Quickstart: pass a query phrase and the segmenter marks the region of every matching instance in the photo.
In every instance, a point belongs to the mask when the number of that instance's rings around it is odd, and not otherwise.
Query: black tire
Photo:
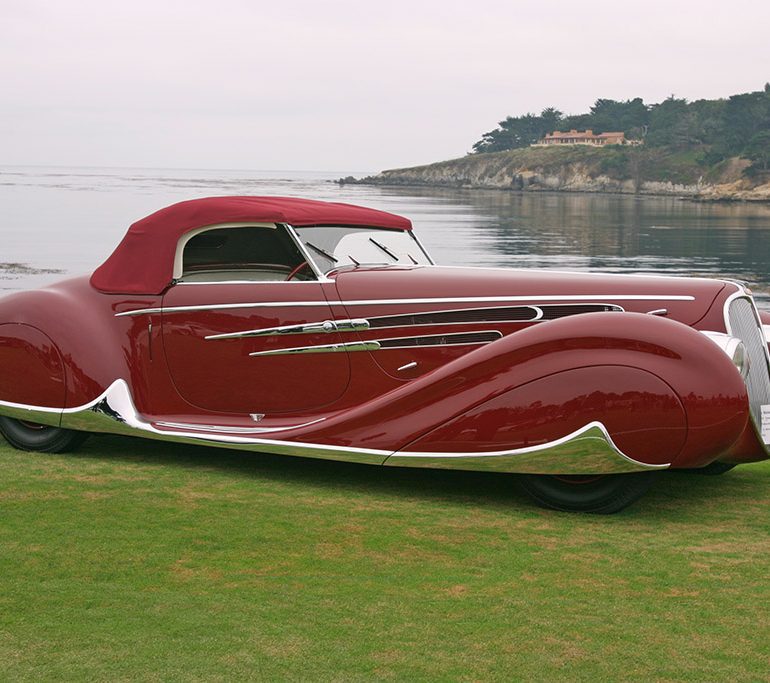
[[[733,469],[737,465],[733,464],[720,462],[714,462],[702,468],[696,468],[684,470],[688,472],[701,474],[711,476],[715,476],[723,474]]]
[[[624,509],[644,494],[657,478],[659,471],[594,476],[590,475],[519,475],[519,484],[540,506],[563,511],[600,514],[611,514]]]
[[[0,431],[8,442],[14,447],[21,450],[49,453],[60,453],[74,451],[83,444],[88,437],[89,433],[68,430],[55,427],[40,425],[0,416]]]

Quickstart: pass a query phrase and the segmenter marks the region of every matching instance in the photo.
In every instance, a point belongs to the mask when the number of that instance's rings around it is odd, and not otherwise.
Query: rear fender
[[[0,323],[35,328],[42,336],[33,345],[42,349],[42,337],[55,347],[67,382],[64,398],[56,392],[44,389],[44,383],[36,381],[28,384],[29,405],[62,408],[83,405],[98,396],[117,378],[123,378],[130,382],[137,400],[146,400],[146,390],[142,382],[142,358],[136,356],[142,345],[136,341],[146,332],[146,325],[131,318],[114,318],[114,298],[94,291],[84,278],[77,278],[43,289],[13,294],[0,300]],[[25,367],[23,363],[0,372],[19,372]],[[3,387],[0,385],[0,401],[9,401]],[[51,372],[60,372],[59,366],[50,368]],[[52,375],[54,384],[58,382],[59,375]]]
[[[60,351],[48,336],[31,325],[16,323],[0,324],[0,400],[3,404],[3,414],[23,419],[28,410],[22,406],[64,406],[66,397],[66,383],[64,363]],[[49,424],[58,425],[60,418],[59,411],[51,411]],[[36,422],[45,421],[46,414],[37,415]]]

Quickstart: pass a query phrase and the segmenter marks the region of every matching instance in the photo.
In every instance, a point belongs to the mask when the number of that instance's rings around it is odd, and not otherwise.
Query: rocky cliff
[[[473,188],[528,191],[601,192],[632,194],[671,195],[703,200],[735,200],[770,201],[770,177],[761,174],[752,176],[745,174],[749,162],[734,157],[711,167],[699,161],[697,153],[672,153],[661,149],[566,147],[534,147],[490,154],[479,154],[423,166],[388,170],[363,179],[344,178],[341,183]]]

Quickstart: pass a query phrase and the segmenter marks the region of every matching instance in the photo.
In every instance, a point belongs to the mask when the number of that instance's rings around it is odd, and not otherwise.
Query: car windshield
[[[431,261],[410,231],[368,228],[327,226],[296,228],[297,234],[323,273],[342,266],[368,264],[430,265]]]

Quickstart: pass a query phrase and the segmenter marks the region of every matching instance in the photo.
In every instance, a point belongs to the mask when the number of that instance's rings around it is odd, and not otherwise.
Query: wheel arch
[[[0,404],[0,412],[13,417],[23,417],[25,410],[16,406],[41,406],[56,408],[66,406],[67,386],[65,364],[60,350],[51,338],[35,326],[25,323],[0,323]],[[51,413],[50,425],[58,426],[60,417],[57,413]]]
[[[106,297],[83,285],[84,278],[43,289],[14,294],[0,300],[0,339],[6,339],[6,347],[17,348],[15,353],[6,352],[5,358],[0,357],[0,375],[15,385],[19,385],[18,372],[30,364],[36,369],[35,381],[31,381],[24,391],[0,384],[0,401],[11,402],[58,409],[83,405],[103,392],[117,377],[129,377],[126,347],[112,315],[105,310]],[[50,355],[48,365],[39,360]],[[48,372],[48,382],[43,379],[44,371]],[[17,349],[23,341],[23,353]],[[62,386],[59,394],[52,389]],[[15,401],[11,396],[23,398]]]

